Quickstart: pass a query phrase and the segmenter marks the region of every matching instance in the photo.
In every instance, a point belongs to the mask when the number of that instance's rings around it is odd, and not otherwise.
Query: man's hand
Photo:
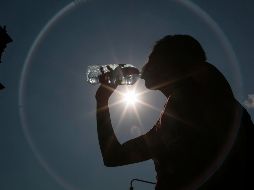
[[[108,102],[109,97],[111,96],[115,89],[116,89],[117,85],[101,84],[96,93],[96,97],[95,95],[97,102],[103,102],[101,103],[106,102],[104,103]]]
[[[101,69],[102,76],[101,74],[100,77],[100,82],[101,84],[96,93],[96,98],[97,102],[106,103],[107,103],[109,98],[112,94],[116,88],[117,87],[117,83],[116,85],[114,80],[112,83],[113,74],[114,76],[115,72],[116,71],[112,70],[109,66],[107,67],[110,71],[111,72],[104,73],[103,69]],[[111,81],[111,83],[108,82]]]

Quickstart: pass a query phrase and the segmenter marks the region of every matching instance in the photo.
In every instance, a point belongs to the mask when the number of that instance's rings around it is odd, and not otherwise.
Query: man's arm
[[[138,162],[146,160],[151,158],[151,155],[145,139],[143,136],[133,139],[121,145],[117,139],[117,138],[112,127],[109,110],[108,105],[108,100],[116,87],[112,87],[101,85],[98,90],[96,94],[97,106],[97,114],[96,112],[97,120],[97,130],[99,143],[103,159],[105,165],[110,167],[115,166],[124,165]]]
[[[121,146],[115,135],[114,131],[112,127],[109,110],[108,105],[108,101],[106,100],[97,100],[97,110],[96,114],[97,120],[97,130],[100,148],[104,163],[107,166],[112,166],[114,162],[114,155],[118,155],[119,154],[121,150]]]

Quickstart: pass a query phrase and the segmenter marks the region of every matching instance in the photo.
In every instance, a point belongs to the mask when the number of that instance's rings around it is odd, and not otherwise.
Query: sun
[[[135,92],[135,90],[126,90],[126,91],[123,95],[123,101],[125,102],[127,106],[135,106],[135,105],[138,101],[138,93]]]
[[[127,112],[133,113],[136,117],[139,124],[139,126],[143,126],[143,124],[141,120],[139,111],[140,111],[145,107],[152,109],[159,112],[159,114],[161,110],[157,108],[143,100],[144,96],[148,93],[149,93],[149,90],[141,90],[140,87],[140,83],[137,82],[135,85],[118,86],[120,87],[114,91],[116,96],[111,100],[113,100],[109,105],[110,109],[116,106],[122,105],[122,110],[121,108],[119,120],[117,126],[118,127],[120,126],[123,120],[126,116]],[[103,110],[106,108],[100,108]]]

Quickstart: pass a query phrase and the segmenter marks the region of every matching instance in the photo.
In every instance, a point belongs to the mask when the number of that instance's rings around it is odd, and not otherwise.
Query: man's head
[[[13,41],[9,35],[7,33],[5,25],[4,27],[2,27],[0,25],[0,62],[1,64],[1,60],[2,52],[3,54],[5,47],[6,49],[7,44]]]
[[[146,87],[150,89],[159,89],[164,86],[177,80],[184,77],[188,73],[198,66],[206,61],[206,56],[204,51],[200,44],[197,40],[192,37],[188,35],[168,35],[163,38],[156,43],[151,54],[150,54],[148,62],[145,65],[142,70],[142,77],[145,81]]]

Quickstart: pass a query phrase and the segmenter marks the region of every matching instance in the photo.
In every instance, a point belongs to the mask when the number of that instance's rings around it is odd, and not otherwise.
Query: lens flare
[[[128,89],[125,94],[124,92],[123,98],[124,102],[129,106],[130,105],[134,106],[138,101],[138,94],[133,90],[129,91]]]

